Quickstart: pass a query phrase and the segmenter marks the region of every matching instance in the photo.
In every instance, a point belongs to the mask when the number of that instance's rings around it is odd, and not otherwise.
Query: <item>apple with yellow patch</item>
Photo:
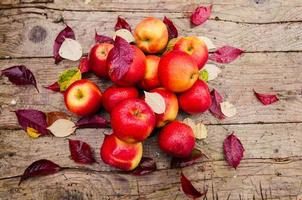
[[[168,40],[168,31],[166,26],[163,22],[162,20],[153,17],[150,17],[143,19],[136,27],[134,32],[134,36],[137,46],[146,53],[157,53],[161,51],[166,47]]]
[[[64,98],[65,104],[68,110],[80,116],[85,116],[96,113],[101,107],[102,99],[102,95],[101,91],[96,84],[91,81],[86,79],[82,79],[75,82],[71,84],[65,92],[64,94]]]
[[[194,36],[190,36],[188,37],[183,37],[178,40],[174,46],[173,50],[179,50],[185,52],[191,56],[195,61],[197,64],[199,69],[202,69],[205,65],[207,63],[208,57],[208,49],[206,43],[202,40]]]
[[[150,93],[157,93],[161,95],[164,99],[165,103],[165,109],[164,113],[160,114],[156,114],[156,127],[158,127],[159,128],[164,126],[170,122],[175,120],[177,116],[179,108],[178,103],[178,101],[176,95],[172,92],[171,92],[164,88],[157,88],[152,90],[151,89]]]
[[[139,164],[142,157],[143,149],[142,144],[141,142],[137,143],[127,143],[121,140],[113,134],[111,135],[105,135],[105,137],[102,145],[100,149],[100,152],[101,158],[103,162],[113,167],[123,170],[128,171],[132,170],[137,167],[138,163]]]

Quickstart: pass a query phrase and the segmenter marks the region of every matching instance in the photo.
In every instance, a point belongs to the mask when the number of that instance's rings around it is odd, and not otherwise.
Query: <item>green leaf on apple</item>
[[[214,64],[206,64],[200,73],[199,79],[206,81],[210,81],[216,79],[221,72],[221,69],[219,68]]]
[[[62,72],[59,77],[58,83],[60,87],[60,91],[64,91],[74,82],[78,80],[81,80],[82,76],[81,77],[81,72],[80,70],[76,68],[71,68],[73,69],[69,69]]]
[[[199,79],[202,80],[206,81],[207,83],[209,76],[208,71],[205,69],[204,69],[200,71],[199,74]]]

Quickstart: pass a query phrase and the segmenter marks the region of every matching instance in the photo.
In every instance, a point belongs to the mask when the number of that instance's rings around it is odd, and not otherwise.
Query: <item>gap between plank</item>
[[[46,59],[53,58],[53,56],[20,56],[16,57],[8,56],[0,56],[0,60],[4,60],[21,59]],[[278,51],[271,51],[266,50],[262,51],[244,51],[244,54],[253,54],[266,53],[270,54],[281,53],[302,53],[302,50],[294,50]],[[87,56],[89,54],[87,53],[83,53],[83,56]]]
[[[38,5],[36,6],[23,6],[5,7],[1,8],[1,10],[20,9],[32,8],[43,9],[51,10],[55,11],[68,12],[103,12],[103,13],[107,12],[111,12],[118,13],[116,12],[124,13],[135,12],[148,13],[152,12],[163,13],[176,13],[189,14],[193,12],[189,11],[177,12],[166,10],[146,9],[142,9],[114,10],[109,10],[111,9],[103,10],[92,10],[86,9],[81,10],[77,9],[65,9],[47,7],[47,6]],[[295,20],[281,21],[261,22],[248,22],[231,20],[216,18],[218,17],[212,18],[210,16],[209,20],[216,21],[228,22],[232,23],[243,24],[265,25],[273,24],[277,24],[296,23],[302,23],[302,20]],[[45,15],[44,13],[40,13],[43,15]],[[36,12],[35,14],[39,14],[39,13]],[[44,3],[47,4],[49,3]]]

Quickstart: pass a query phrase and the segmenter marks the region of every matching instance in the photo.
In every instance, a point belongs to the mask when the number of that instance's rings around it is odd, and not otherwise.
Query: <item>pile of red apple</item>
[[[191,127],[175,119],[180,109],[189,114],[203,113],[210,108],[212,102],[209,89],[207,83],[199,79],[199,71],[206,63],[208,59],[208,50],[206,44],[197,37],[183,37],[176,42],[172,49],[167,50],[167,45],[169,40],[167,27],[161,20],[150,17],[141,21],[134,30],[135,44],[130,44],[134,55],[128,70],[122,77],[117,79],[112,73],[114,66],[107,58],[114,45],[110,43],[97,43],[90,51],[88,59],[90,68],[98,77],[111,80],[114,84],[102,92],[95,83],[85,79],[74,82],[66,91],[64,95],[66,107],[72,112],[81,116],[87,116],[96,113],[102,106],[110,115],[110,120],[113,133],[110,135],[106,135],[100,150],[101,157],[104,162],[114,167],[124,170],[132,170],[138,165],[142,157],[143,151],[142,142],[148,138],[155,128],[159,128],[158,143],[161,150],[174,157],[189,157],[195,145],[195,137]],[[146,102],[140,92],[142,89],[151,93],[157,93],[163,97],[165,102],[165,112],[157,115]]]

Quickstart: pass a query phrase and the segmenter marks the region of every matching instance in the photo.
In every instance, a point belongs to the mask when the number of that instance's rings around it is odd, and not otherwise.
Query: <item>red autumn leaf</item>
[[[49,130],[48,132],[47,127],[46,115],[45,113],[37,110],[29,109],[20,109],[22,110],[18,110],[14,111],[17,117],[19,125],[20,125],[26,132],[28,127],[32,128],[38,131],[40,134],[45,135],[49,134]]]
[[[210,111],[216,118],[220,119],[224,119],[225,117],[226,116],[222,113],[220,103],[223,102],[223,98],[216,89],[213,89],[211,92],[212,103],[210,108],[209,109]]]
[[[154,171],[156,171],[157,167],[155,162],[152,158],[146,157],[142,157],[142,158],[139,164],[132,172],[132,174],[138,176],[148,174]]]
[[[88,116],[80,118],[76,123],[77,128],[105,128],[109,126],[109,122],[107,120],[100,116],[96,114],[97,115]]]
[[[224,46],[220,48],[216,50],[216,51],[209,55],[209,60],[211,60],[220,63],[229,63],[233,61],[240,56],[243,52],[243,51],[237,48],[236,48],[229,46]]]
[[[48,86],[44,86],[44,88],[51,90],[55,92],[60,92],[60,87],[58,83],[59,82],[54,82],[54,83]]]
[[[190,19],[192,24],[196,26],[203,24],[206,20],[207,21],[211,14],[212,6],[213,5],[209,5],[208,7],[201,6],[197,7],[193,13],[191,14]]]
[[[89,145],[86,143],[79,140],[69,140],[69,147],[71,155],[71,157],[76,163],[85,164],[91,164],[95,162],[95,157],[94,159],[93,153]]]
[[[172,157],[171,162],[170,164],[171,168],[180,168],[188,166],[193,165],[196,161],[197,160],[202,157],[206,157],[206,155],[201,152],[201,151],[197,149],[193,149],[193,150],[190,156],[185,158]]]
[[[39,93],[39,89],[38,91],[36,80],[33,74],[27,67],[23,65],[18,65],[20,66],[15,66],[11,67],[1,70],[1,76],[5,76],[8,77],[9,81],[16,85],[33,85]]]
[[[179,37],[178,36],[178,31],[177,29],[171,20],[165,16],[163,21],[165,24],[168,30],[169,40],[175,38]]]
[[[235,168],[236,169],[243,157],[244,148],[240,140],[236,137],[234,133],[231,134],[225,138],[223,145],[225,158],[229,165]]]
[[[268,105],[273,103],[279,100],[277,96],[278,95],[269,94],[265,94],[257,93],[254,89],[254,93],[255,95],[258,99],[263,105]]]
[[[96,31],[95,34],[95,42],[98,43],[107,43],[114,44],[114,40],[111,38],[107,36],[101,35],[99,35]]]
[[[126,29],[130,31],[131,33],[131,27],[123,17],[122,19],[119,15],[117,19],[117,21],[115,27],[115,31],[119,30],[120,29]]]
[[[28,166],[21,177],[19,184],[20,185],[24,180],[37,176],[41,176],[53,174],[61,170],[62,169],[60,166],[50,160],[42,159],[32,163],[30,166]]]
[[[121,37],[117,36],[115,40],[114,46],[110,51],[107,57],[107,63],[110,68],[109,73],[110,77],[114,82],[120,80],[128,71],[133,60],[134,56],[134,51],[129,43]]]
[[[206,195],[207,191],[206,189],[203,193],[202,193],[197,190],[196,189],[189,180],[185,177],[183,173],[181,171],[181,179],[180,177],[181,185],[182,189],[185,194],[189,197],[193,199],[199,198],[205,195]]]
[[[54,42],[53,49],[53,55],[55,60],[55,64],[57,64],[61,61],[64,59],[59,55],[59,50],[61,46],[65,39],[66,38],[74,39],[75,41],[75,35],[72,29],[68,26],[66,26],[57,36]]]
[[[80,71],[82,74],[88,72],[90,69],[89,64],[88,57],[84,57],[80,59],[79,67],[77,67],[81,70]]]

